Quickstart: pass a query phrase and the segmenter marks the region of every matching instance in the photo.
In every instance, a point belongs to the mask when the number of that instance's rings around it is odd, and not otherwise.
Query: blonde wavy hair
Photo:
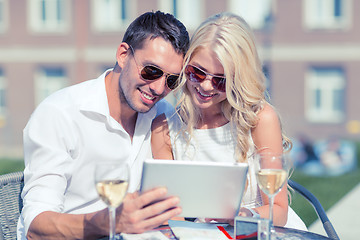
[[[231,13],[225,12],[213,16],[204,21],[197,29],[192,36],[189,49],[184,58],[184,66],[182,72],[184,72],[185,67],[199,50],[206,47],[210,48],[216,55],[218,59],[222,64],[226,78],[226,93],[227,99],[222,102],[222,109],[224,116],[228,119],[231,124],[237,144],[236,149],[237,162],[246,162],[248,150],[250,149],[249,135],[252,128],[256,126],[258,119],[257,114],[262,108],[265,102],[266,87],[265,83],[266,79],[263,73],[262,65],[257,52],[254,36],[251,29],[244,19],[237,15]],[[180,79],[181,92],[179,101],[177,105],[178,113],[186,125],[180,132],[189,142],[193,134],[193,130],[201,119],[201,113],[192,102],[190,93],[185,84],[186,78],[182,73]],[[291,142],[283,134],[283,146],[285,149],[291,146]]]

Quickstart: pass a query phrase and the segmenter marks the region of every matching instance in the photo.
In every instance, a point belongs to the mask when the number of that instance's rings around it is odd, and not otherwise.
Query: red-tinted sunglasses
[[[144,65],[146,66],[142,66],[143,67],[140,72],[140,75],[143,80],[149,81],[153,81],[158,79],[165,75],[166,85],[170,90],[171,90],[175,89],[178,85],[179,74],[173,74],[166,72],[158,67],[157,67],[153,65]],[[130,44],[130,48],[132,49],[134,60],[137,66],[141,66],[142,65],[139,65],[135,57],[135,52]]]
[[[219,91],[224,92],[225,92],[226,80],[227,79],[223,76],[214,75],[206,72],[195,66],[191,65],[187,65],[185,68],[185,74],[187,77],[187,79],[193,82],[197,82],[199,83],[204,81],[207,77],[207,76],[211,76],[211,82],[213,87]]]

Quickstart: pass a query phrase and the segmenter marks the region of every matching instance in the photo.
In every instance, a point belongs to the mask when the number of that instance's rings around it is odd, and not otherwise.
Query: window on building
[[[344,28],[348,26],[350,22],[351,6],[351,0],[305,0],[304,2],[303,13],[305,22],[305,26],[310,29],[335,29]]]
[[[7,19],[8,15],[7,17],[8,12],[7,7],[7,0],[0,0],[0,33],[2,33],[6,31],[7,25]]]
[[[31,30],[37,32],[64,32],[68,29],[70,12],[68,8],[69,4],[69,0],[28,0],[29,4],[29,9],[28,7],[29,15],[28,13],[29,18],[29,22]]]
[[[63,68],[55,67],[45,67],[40,69],[36,72],[35,77],[35,104],[38,105],[41,101],[54,92],[67,86],[68,85],[68,81],[65,72]]]
[[[271,20],[272,14],[272,0],[250,0],[252,1],[246,0],[228,0],[228,10],[239,15],[243,17],[250,26],[255,29],[262,29],[268,26]]]
[[[158,0],[158,6],[161,11],[171,13],[183,23],[187,28],[189,30],[197,28],[204,19],[204,15],[205,15],[204,11],[205,1],[203,0]]]
[[[0,123],[2,118],[3,119],[5,115],[6,111],[6,105],[7,107],[6,100],[6,82],[2,69],[0,69]],[[0,124],[1,126],[1,122]]]
[[[306,77],[305,90],[306,95],[305,98],[306,116],[308,120],[312,122],[333,123],[341,122],[345,116],[345,78],[343,70],[340,68],[336,68],[316,67],[309,70]]]
[[[133,1],[129,0],[92,0],[91,8],[92,10],[92,22],[93,28],[97,31],[109,31],[113,32],[120,31],[125,29],[129,23],[132,16],[132,9]]]

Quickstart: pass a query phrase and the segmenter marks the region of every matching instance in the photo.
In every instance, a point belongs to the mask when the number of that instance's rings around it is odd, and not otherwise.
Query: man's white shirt
[[[22,194],[24,206],[18,224],[18,239],[25,239],[30,224],[37,215],[45,211],[76,214],[94,212],[107,207],[99,198],[95,188],[94,173],[95,162],[111,159],[128,162],[131,167],[131,175],[129,188],[130,192],[136,191],[140,184],[142,165],[144,159],[151,157],[151,148],[150,144],[151,132],[151,124],[154,117],[165,109],[171,109],[170,104],[163,100],[158,103],[148,113],[138,113],[135,131],[132,141],[129,135],[117,121],[110,116],[105,87],[106,71],[99,78],[81,83],[61,90],[48,97],[37,107],[24,130],[24,155],[25,163],[24,178],[25,184]]]

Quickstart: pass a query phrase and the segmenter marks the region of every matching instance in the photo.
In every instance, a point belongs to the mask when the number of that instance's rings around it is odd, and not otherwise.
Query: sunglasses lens
[[[160,69],[154,66],[146,66],[142,69],[141,74],[142,78],[146,80],[155,80],[161,78],[164,74],[164,72]],[[178,84],[178,81],[179,75],[168,75],[166,78],[167,83],[167,87],[172,90],[176,88]]]
[[[141,76],[146,80],[154,80],[159,78],[163,75],[163,71],[160,69],[153,66],[146,66],[142,69],[141,74]]]
[[[188,65],[185,69],[185,73],[188,79],[193,82],[201,82],[205,80],[207,75],[207,73],[196,67],[191,65]],[[213,87],[222,92],[225,92],[226,80],[227,79],[223,77],[219,77],[211,75],[212,77],[212,83]]]
[[[172,90],[176,88],[178,84],[178,80],[179,76],[177,75],[169,75],[167,78],[167,87]]]
[[[226,80],[226,78],[217,77],[213,77],[212,79],[212,83],[215,88],[222,92],[225,92]]]
[[[202,82],[206,77],[206,73],[205,73],[201,70],[193,66],[189,65],[188,65],[185,70],[185,73],[190,81],[197,82]]]

